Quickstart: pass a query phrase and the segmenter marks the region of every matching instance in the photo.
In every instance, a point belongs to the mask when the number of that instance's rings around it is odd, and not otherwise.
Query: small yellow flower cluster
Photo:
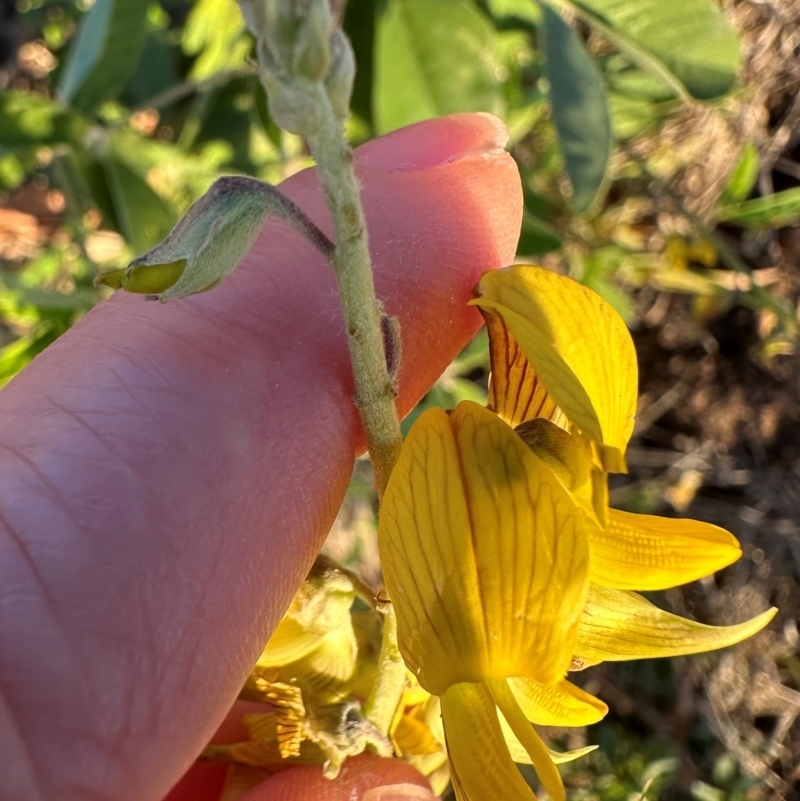
[[[386,584],[397,616],[399,647],[408,666],[424,689],[439,698],[452,781],[459,801],[532,800],[534,796],[513,762],[532,762],[551,800],[563,801],[566,795],[555,763],[585,753],[555,754],[548,750],[532,725],[583,726],[603,718],[607,706],[564,679],[568,671],[611,660],[690,654],[731,645],[757,632],[774,616],[774,609],[737,626],[708,627],[659,610],[632,590],[664,589],[703,577],[735,561],[742,552],[731,534],[710,524],[619,512],[608,508],[607,472],[625,472],[625,450],[632,432],[637,398],[637,365],[632,339],[622,320],[599,296],[572,280],[537,267],[521,266],[485,274],[477,288],[475,301],[486,319],[490,337],[491,377],[489,409],[466,401],[451,413],[436,409],[422,414],[410,432],[388,485],[381,511],[379,542]]]

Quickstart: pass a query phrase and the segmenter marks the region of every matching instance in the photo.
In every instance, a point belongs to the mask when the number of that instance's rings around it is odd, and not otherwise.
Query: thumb
[[[346,490],[354,453],[363,448],[342,321],[330,268],[309,244],[281,223],[269,223],[245,263],[213,292],[162,306],[121,294],[99,305],[0,393],[0,655],[0,797],[70,801],[94,797],[150,801],[161,798],[191,763],[229,709],[256,657],[312,563]],[[481,272],[507,264],[513,256],[521,215],[521,186],[499,122],[487,116],[460,115],[400,130],[355,152],[379,296],[401,323],[404,351],[398,406],[408,411],[478,327],[480,316],[465,304]],[[312,170],[285,182],[283,189],[321,226],[331,228]]]

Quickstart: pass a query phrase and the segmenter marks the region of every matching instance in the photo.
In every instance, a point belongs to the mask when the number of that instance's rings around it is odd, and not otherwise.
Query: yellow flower
[[[608,508],[605,472],[625,470],[624,452],[633,429],[637,382],[635,351],[624,323],[602,299],[575,282],[536,267],[520,267],[484,275],[476,300],[488,322],[492,363],[489,410],[465,401],[451,414],[435,409],[423,414],[411,430],[388,485],[381,512],[379,538],[386,585],[397,614],[400,651],[423,688],[439,697],[452,778],[459,801],[534,798],[513,762],[530,761],[553,801],[565,799],[556,763],[586,753],[552,754],[530,724],[580,726],[600,720],[608,708],[564,679],[566,672],[603,661],[694,653],[733,644],[758,631],[774,614],[775,609],[737,626],[711,628],[661,611],[630,589],[660,589],[693,580],[733,562],[741,553],[731,534],[708,524],[618,512]]]
[[[465,402],[451,414],[432,409],[421,416],[409,434],[387,488],[382,509],[379,534],[385,580],[397,614],[399,644],[405,660],[423,688],[441,698],[442,714],[454,785],[461,799],[484,798],[529,799],[533,796],[514,765],[505,742],[497,710],[529,756],[553,801],[564,799],[563,786],[550,754],[528,721],[566,723],[579,717],[583,724],[603,717],[605,706],[563,680],[572,658],[588,589],[589,555],[583,517],[551,471],[500,418],[476,404]]]
[[[490,404],[549,466],[583,510],[592,513],[586,527],[591,556],[589,601],[582,617],[573,667],[583,667],[600,661],[683,655],[723,647],[744,639],[762,628],[776,614],[774,609],[737,626],[712,628],[666,613],[630,590],[661,590],[704,577],[736,561],[742,552],[731,533],[710,524],[692,520],[672,520],[609,509],[605,465],[611,470],[624,468],[624,451],[632,431],[637,395],[637,367],[633,342],[621,318],[601,297],[574,281],[538,267],[525,266],[486,274],[478,285],[475,304],[480,306],[489,327],[492,370]],[[585,395],[570,391],[572,376],[578,377],[586,389]],[[607,457],[612,442],[617,453]],[[602,421],[592,429],[591,420]]]

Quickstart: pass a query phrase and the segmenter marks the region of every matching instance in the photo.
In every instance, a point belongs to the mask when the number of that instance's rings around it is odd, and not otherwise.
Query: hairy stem
[[[342,123],[335,116],[327,96],[320,85],[318,94],[321,113],[321,124],[316,132],[308,137],[309,148],[316,161],[321,184],[334,221],[336,244],[332,259],[336,275],[345,322],[353,370],[356,403],[362,420],[368,448],[375,472],[378,493],[382,496],[400,450],[402,439],[395,404],[395,388],[387,368],[381,326],[382,311],[376,298],[366,228],[358,185],[352,166],[352,152],[344,138]]]
[[[398,647],[396,614],[390,603],[384,603],[381,609],[383,620],[383,636],[378,660],[376,681],[363,708],[363,714],[380,732],[388,733],[405,686],[406,676],[406,667]]]

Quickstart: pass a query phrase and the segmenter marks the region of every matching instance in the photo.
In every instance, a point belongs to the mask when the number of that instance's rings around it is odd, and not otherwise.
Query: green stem
[[[395,389],[387,364],[381,325],[382,311],[376,298],[365,223],[358,184],[354,174],[352,152],[344,138],[342,123],[335,116],[325,93],[320,86],[319,99],[323,119],[318,130],[308,138],[309,148],[316,161],[321,184],[333,218],[337,244],[333,257],[350,350],[355,388],[355,401],[361,417],[375,474],[378,493],[382,497],[403,443],[395,403]],[[390,603],[383,610],[383,633],[376,680],[364,707],[364,717],[382,733],[387,734],[405,686],[406,669],[398,647],[396,616]]]
[[[383,617],[383,635],[378,661],[376,681],[363,708],[364,717],[383,733],[388,733],[405,686],[406,676],[406,668],[397,644],[397,624],[395,612],[390,603],[384,603],[381,609]]]
[[[358,184],[353,171],[353,155],[344,138],[343,125],[335,116],[325,91],[318,85],[318,101],[322,121],[316,132],[308,137],[309,148],[317,163],[319,178],[333,219],[337,242],[333,259],[350,351],[355,389],[355,400],[363,424],[368,448],[375,472],[378,494],[382,496],[402,445],[402,438],[396,409],[394,384],[387,368],[381,324],[382,311],[376,298],[365,223]]]

